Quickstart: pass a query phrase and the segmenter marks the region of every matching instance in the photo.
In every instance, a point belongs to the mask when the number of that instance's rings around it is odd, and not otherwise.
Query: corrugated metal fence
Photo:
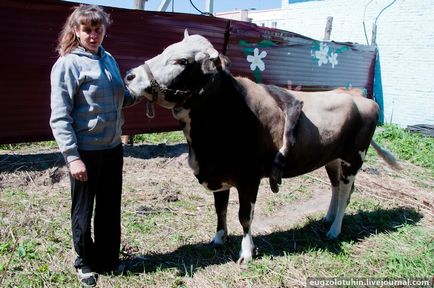
[[[357,87],[366,89],[367,97],[371,96],[375,57],[375,47],[348,43],[321,42],[291,32],[261,27],[248,23],[213,17],[177,13],[155,12],[110,8],[106,8],[114,21],[108,32],[108,36],[104,41],[104,46],[116,59],[123,75],[127,70],[140,64],[159,53],[167,46],[182,39],[184,28],[188,29],[190,34],[201,34],[210,40],[216,48],[231,59],[231,72],[235,75],[241,75],[262,83],[273,84],[293,89],[310,90],[325,90],[337,87]],[[0,47],[0,61],[1,65],[0,86],[0,144],[49,140],[53,138],[48,124],[50,112],[49,98],[50,92],[49,78],[51,67],[57,59],[55,49],[57,37],[66,18],[75,4],[53,0],[3,0],[0,4],[0,33],[2,40]],[[175,130],[179,129],[179,125],[173,118],[170,111],[156,106],[156,117],[152,119],[146,118],[144,105],[141,104],[125,109],[126,122],[123,133],[130,134]]]

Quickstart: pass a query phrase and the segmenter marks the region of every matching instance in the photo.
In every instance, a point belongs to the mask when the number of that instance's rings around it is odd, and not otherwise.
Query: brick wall
[[[384,123],[393,123],[403,127],[415,124],[434,124],[434,0],[398,0],[382,13],[377,22],[377,41],[380,57],[384,107]],[[277,22],[277,28],[295,32],[318,40],[323,39],[327,16],[333,16],[333,26],[331,37],[332,41],[367,43],[363,28],[363,20],[366,24],[367,38],[371,42],[372,27],[374,20],[383,8],[393,0],[373,0],[367,7],[364,19],[365,6],[368,0],[335,0],[309,1],[298,3],[288,4],[288,0],[282,0],[282,9],[278,9],[259,11],[249,11],[249,16],[255,24],[273,27],[271,22]]]

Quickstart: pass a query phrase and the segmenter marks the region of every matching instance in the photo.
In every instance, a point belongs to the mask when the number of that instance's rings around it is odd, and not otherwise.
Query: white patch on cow
[[[134,79],[131,81],[127,82],[127,87],[131,94],[137,96],[145,96],[148,100],[152,100],[152,95],[147,93],[145,93],[145,89],[150,86],[150,81],[146,73],[144,68],[141,66],[139,66],[128,71],[128,75],[134,75]]]
[[[205,38],[199,35],[192,35],[187,37],[186,37],[180,42],[175,43],[169,46],[159,55],[148,61],[155,78],[160,85],[169,86],[173,80],[181,74],[185,67],[177,64],[176,60],[181,59],[191,59],[192,62],[196,58],[196,54],[203,54],[207,55],[210,48],[214,49],[211,43]]]
[[[354,175],[347,177],[348,184],[341,180],[339,183],[339,188],[336,215],[330,229],[326,235],[328,239],[336,239],[341,232],[342,221],[344,216],[345,210],[347,206],[350,195],[351,189],[355,179]]]
[[[173,115],[175,119],[184,123],[185,123],[183,130],[184,135],[189,143],[191,143],[190,130],[191,132],[191,119],[189,113],[190,113],[190,109],[185,109],[182,107],[175,107],[173,110]]]
[[[282,146],[279,150],[279,151],[281,154],[286,156],[288,151],[288,143],[287,138],[284,132],[283,138],[283,142]]]
[[[255,249],[255,245],[254,245],[251,233],[251,225],[253,220],[255,204],[251,202],[250,218],[249,223],[249,227],[248,231],[243,237],[241,245],[240,257],[238,261],[241,265],[240,261],[241,262],[245,264],[249,262],[252,259],[254,250]]]
[[[199,165],[196,159],[195,153],[192,147],[192,141],[190,133],[191,131],[191,119],[189,115],[190,111],[190,109],[185,109],[181,107],[175,107],[173,110],[173,115],[176,120],[181,121],[186,125],[183,128],[183,132],[190,146],[189,156],[188,159],[188,163],[193,172],[196,177],[199,173]]]
[[[362,163],[364,161],[367,153],[367,150],[363,151],[359,151],[359,153]]]
[[[225,240],[226,236],[226,233],[224,229],[218,230],[214,237],[213,240],[214,245],[224,245]]]
[[[227,183],[223,182],[221,184],[222,187],[218,189],[215,190],[208,187],[208,183],[207,182],[203,182],[202,185],[208,190],[214,192],[219,192],[227,190],[233,187],[233,186]]]

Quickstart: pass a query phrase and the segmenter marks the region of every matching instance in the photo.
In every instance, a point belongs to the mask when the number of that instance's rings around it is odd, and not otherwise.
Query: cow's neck
[[[220,133],[223,131],[215,131],[216,123],[222,121],[222,117],[227,121],[235,123],[239,117],[243,117],[237,113],[232,113],[234,110],[230,107],[238,106],[241,98],[236,96],[240,93],[237,87],[237,83],[230,74],[223,71],[213,76],[212,81],[208,83],[206,88],[201,95],[194,95],[185,103],[179,103],[172,109],[174,117],[182,124],[183,132],[190,147],[189,154],[189,165],[193,170],[195,175],[199,178],[199,174],[203,175],[203,169],[199,168],[201,160],[206,161],[200,154],[200,151],[195,151],[194,147],[199,143],[203,142],[205,138],[209,139],[216,136],[212,133]],[[192,138],[192,126],[195,132]],[[207,115],[211,116],[208,119]]]

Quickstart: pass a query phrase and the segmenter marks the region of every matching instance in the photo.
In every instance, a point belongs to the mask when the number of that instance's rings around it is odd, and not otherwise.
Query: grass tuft
[[[434,174],[434,138],[415,133],[408,132],[395,125],[385,125],[380,127],[374,137],[375,140],[382,144],[387,144],[388,149],[393,150],[401,160],[406,160],[421,167],[429,168]]]

